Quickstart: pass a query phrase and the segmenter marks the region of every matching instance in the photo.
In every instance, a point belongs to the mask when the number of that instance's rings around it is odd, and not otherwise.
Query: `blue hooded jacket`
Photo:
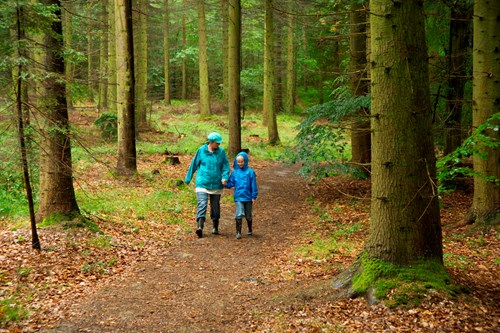
[[[209,151],[208,146],[208,142],[207,142],[198,149],[192,160],[185,178],[185,183],[189,184],[191,181],[195,172],[197,172],[196,181],[196,187],[211,190],[223,189],[222,179],[228,180],[230,169],[229,162],[225,151],[221,146],[213,152]]]
[[[234,169],[229,178],[228,182],[226,186],[228,188],[234,187],[234,202],[249,202],[256,199],[258,195],[258,190],[256,178],[256,174],[253,169],[248,166],[248,155],[244,152],[240,152],[236,157],[234,161],[233,167]],[[241,155],[244,159],[244,165],[241,169],[237,163],[237,157]]]

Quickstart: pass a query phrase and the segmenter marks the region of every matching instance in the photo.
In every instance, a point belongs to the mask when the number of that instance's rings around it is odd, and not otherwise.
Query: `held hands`
[[[223,179],[222,179],[221,183],[222,181],[222,185],[225,185],[223,186],[227,185],[227,180]]]

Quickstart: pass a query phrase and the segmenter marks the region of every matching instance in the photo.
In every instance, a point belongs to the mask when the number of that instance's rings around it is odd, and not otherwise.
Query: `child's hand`
[[[227,185],[227,180],[223,179],[222,178],[222,183],[224,186]]]

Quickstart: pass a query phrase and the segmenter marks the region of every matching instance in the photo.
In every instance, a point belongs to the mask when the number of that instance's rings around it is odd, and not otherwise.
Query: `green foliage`
[[[28,313],[27,311],[17,304],[14,298],[8,298],[0,300],[0,325],[6,324],[10,322],[16,322],[26,317]]]
[[[96,126],[100,128],[102,137],[107,140],[116,139],[117,137],[117,128],[118,124],[117,115],[113,113],[105,112],[96,119],[94,123]]]
[[[295,149],[289,151],[285,157],[286,160],[292,163],[302,163],[301,173],[307,176],[311,175],[315,178],[320,178],[342,173],[351,173],[356,174],[356,169],[351,167],[346,163],[349,157],[348,143],[344,125],[341,123],[361,108],[369,108],[369,96],[351,97],[343,91],[341,98],[313,106],[306,110],[307,115],[298,127],[299,131],[296,138],[297,143]]]
[[[464,291],[463,288],[453,284],[446,270],[442,264],[435,260],[421,260],[409,266],[404,266],[400,267],[383,261],[378,259],[370,258],[365,252],[359,259],[361,263],[360,272],[353,278],[352,289],[359,294],[364,294],[373,288],[373,295],[380,300],[385,299],[385,304],[390,307],[395,307],[403,305],[411,306],[415,306],[419,304],[426,292],[431,290],[440,292],[444,292],[452,296]]]
[[[437,177],[439,185],[438,188],[439,192],[444,193],[450,192],[454,190],[454,180],[458,177],[471,177],[471,176],[483,178],[485,181],[499,183],[500,180],[493,177],[482,174],[474,170],[464,162],[473,155],[477,156],[484,159],[488,158],[484,148],[491,148],[498,149],[500,146],[500,141],[493,136],[488,135],[485,131],[491,131],[496,132],[500,131],[499,123],[500,121],[500,112],[491,116],[485,123],[481,125],[465,140],[461,146],[451,153],[441,158],[437,162]]]
[[[242,69],[240,76],[241,76],[241,103],[243,109],[252,109],[261,107],[262,103],[263,89],[263,78],[264,74],[262,65],[261,65],[250,68]]]

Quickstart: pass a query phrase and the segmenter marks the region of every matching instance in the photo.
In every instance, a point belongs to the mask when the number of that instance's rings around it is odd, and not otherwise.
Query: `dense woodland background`
[[[106,146],[115,154],[113,173],[124,178],[136,176],[138,148],[157,127],[156,114],[164,112],[186,113],[193,124],[223,118],[221,127],[215,120],[212,127],[223,130],[229,156],[233,156],[248,143],[242,140],[242,120],[256,113],[266,130],[262,150],[283,149],[282,159],[302,165],[302,173],[314,179],[345,173],[355,177],[371,179],[372,195],[370,235],[361,255],[337,282],[351,296],[366,294],[370,283],[355,281],[373,259],[404,266],[428,260],[436,264],[445,276],[439,206],[440,195],[473,181],[473,200],[465,222],[491,226],[498,225],[500,201],[499,125],[500,115],[499,4],[493,1],[369,1],[186,0],[16,1],[0,3],[0,91],[2,124],[0,158],[4,166],[0,172],[0,215],[9,222],[28,213],[19,206],[29,207],[33,248],[41,249],[36,223],[59,215],[76,217],[81,214],[74,186],[73,164],[86,152],[93,158],[90,147]],[[95,131],[103,136],[90,143],[81,124],[70,121],[89,114]],[[194,125],[189,128],[170,128],[174,135],[203,141],[206,134]],[[197,145],[156,146],[156,151],[174,149],[176,154],[193,154]],[[279,120],[299,116],[300,125],[284,134]],[[189,113],[195,104],[197,120]],[[293,134],[293,141],[282,140]]]

